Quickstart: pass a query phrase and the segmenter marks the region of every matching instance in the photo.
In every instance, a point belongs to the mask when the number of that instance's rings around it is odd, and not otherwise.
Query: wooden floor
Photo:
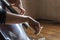
[[[42,37],[46,39],[47,40],[60,40],[60,24],[56,23],[53,23],[49,22],[51,23],[43,21],[41,22],[40,22],[43,27],[43,28],[40,34],[37,36],[32,33],[32,31],[29,31],[29,28],[27,32],[28,32],[28,35],[33,37],[34,38],[38,38],[36,39],[41,38],[42,38]]]

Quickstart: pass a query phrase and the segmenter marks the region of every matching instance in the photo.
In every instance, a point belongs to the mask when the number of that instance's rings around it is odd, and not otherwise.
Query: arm
[[[10,23],[14,24],[12,23],[18,23],[27,22],[29,18],[29,16],[20,15],[11,13],[12,12],[7,12],[6,15],[6,24],[12,24]]]
[[[27,22],[29,23],[31,28],[35,30],[35,34],[39,34],[41,29],[40,23],[33,19],[32,17],[28,16],[21,15],[13,14],[9,12],[7,12],[6,17],[6,23],[4,24],[14,24],[18,23]]]

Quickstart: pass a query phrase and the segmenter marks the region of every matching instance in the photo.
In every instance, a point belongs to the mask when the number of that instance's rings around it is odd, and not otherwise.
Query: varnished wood
[[[52,22],[48,23],[50,22],[44,22],[46,21],[42,22],[44,21],[40,22],[43,27],[42,31],[41,32],[38,36],[35,35],[28,29],[27,33],[28,31],[28,35],[32,36],[34,38],[38,38],[36,39],[43,37],[47,40],[60,40],[60,24],[56,23],[50,23]]]

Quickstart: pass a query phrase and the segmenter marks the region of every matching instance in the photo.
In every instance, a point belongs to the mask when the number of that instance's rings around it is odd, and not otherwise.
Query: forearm
[[[18,23],[27,22],[29,18],[29,16],[27,16],[15,14],[8,12],[6,14],[6,24],[13,24]]]

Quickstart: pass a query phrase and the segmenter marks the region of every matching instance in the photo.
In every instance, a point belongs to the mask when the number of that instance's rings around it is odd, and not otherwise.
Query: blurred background
[[[46,19],[51,20],[60,21],[60,0],[22,0],[24,8],[26,9],[26,15],[29,15],[36,19]]]

